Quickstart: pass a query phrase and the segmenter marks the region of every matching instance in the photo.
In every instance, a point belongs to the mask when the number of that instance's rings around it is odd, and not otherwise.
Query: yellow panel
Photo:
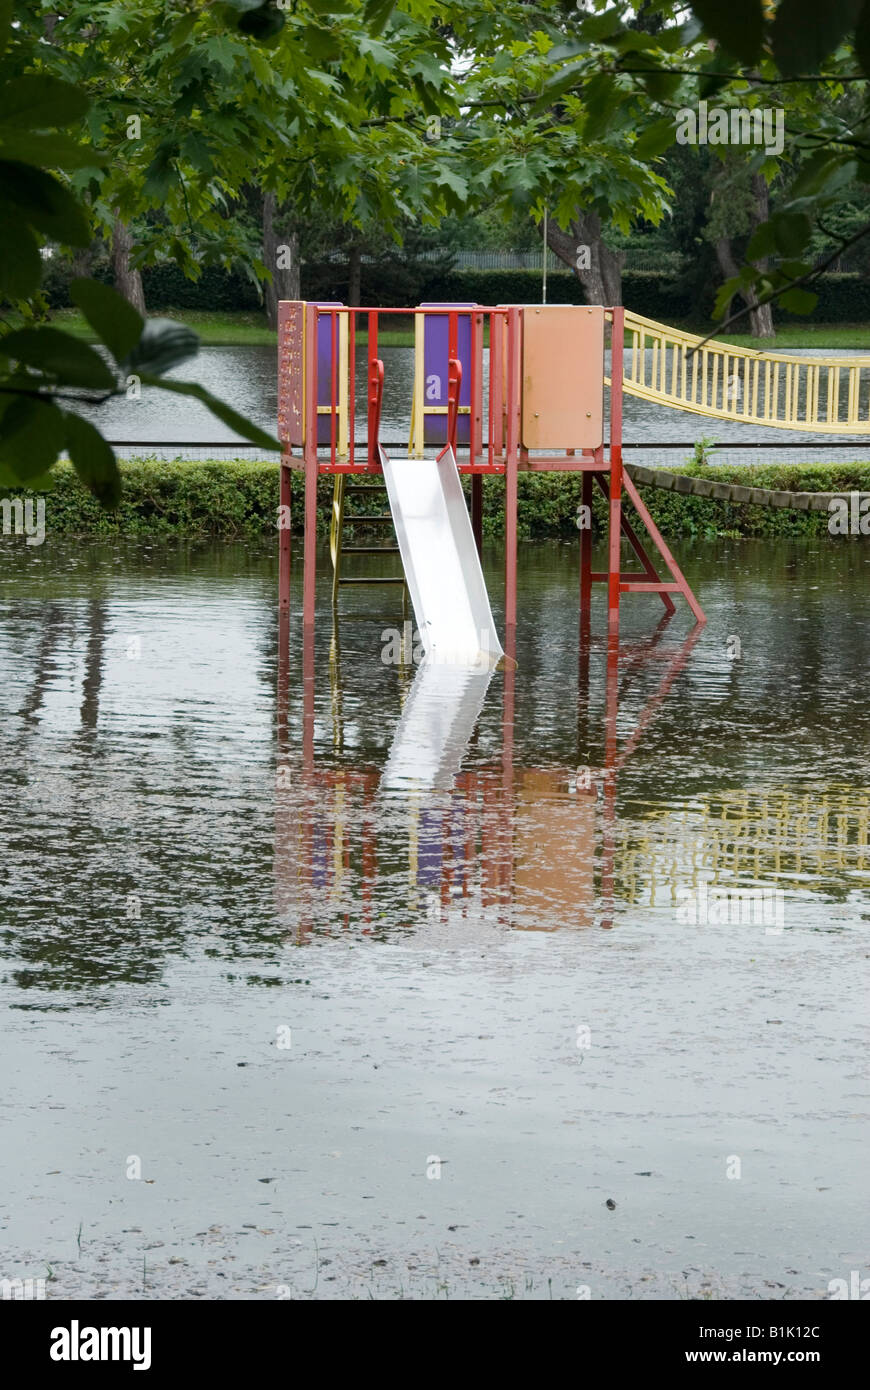
[[[522,443],[529,450],[596,448],[603,443],[604,316],[603,307],[571,306],[526,306],[523,310],[523,354]]]

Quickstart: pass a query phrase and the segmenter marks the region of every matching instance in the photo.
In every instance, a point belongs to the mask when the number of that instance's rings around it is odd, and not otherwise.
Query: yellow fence
[[[870,356],[844,358],[796,356],[757,351],[711,341],[700,347],[701,338],[625,311],[625,340],[624,391],[649,401],[716,418],[819,433],[870,434]]]

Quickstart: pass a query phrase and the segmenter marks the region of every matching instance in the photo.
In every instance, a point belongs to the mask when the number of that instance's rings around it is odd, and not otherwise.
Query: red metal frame
[[[505,624],[508,641],[517,621],[517,518],[518,474],[522,471],[581,472],[581,503],[591,508],[594,478],[608,504],[608,566],[605,572],[592,571],[592,532],[581,530],[579,587],[582,624],[588,625],[593,582],[607,584],[608,631],[618,635],[622,594],[633,592],[658,594],[667,613],[675,611],[672,595],[681,592],[699,624],[706,618],[622,462],[622,427],[624,312],[619,306],[604,311],[611,324],[610,428],[606,446],[531,457],[521,442],[523,351],[523,310],[518,306],[476,306],[471,314],[470,421],[468,446],[457,447],[457,425],[462,369],[457,350],[460,310],[426,308],[425,313],[448,315],[448,437],[461,472],[471,475],[471,515],[478,550],[482,540],[482,474],[501,475],[505,481]],[[385,366],[378,355],[378,334],[381,315],[414,316],[420,308],[397,309],[306,306],[285,302],[279,306],[279,427],[283,444],[280,490],[281,506],[291,506],[291,469],[304,472],[304,524],[303,626],[313,625],[316,581],[315,554],[318,475],[382,473],[378,440]],[[329,314],[331,375],[329,446],[317,449],[318,362],[317,329],[320,314]],[[367,317],[367,445],[364,463],[356,454],[355,361],[358,317]],[[337,454],[340,314],[348,318],[348,457]],[[291,560],[289,530],[281,529],[279,544],[279,604],[282,612],[289,608]],[[668,573],[662,578],[644,543],[624,514],[623,496],[631,503]],[[641,564],[640,572],[621,570],[621,543],[624,536]],[[293,454],[299,410],[297,405],[303,394],[305,427],[300,458]],[[489,388],[484,402],[483,343],[488,323],[490,346]],[[304,317],[304,355],[291,340],[297,336]],[[290,364],[303,367],[290,380]],[[483,439],[484,416],[488,435]]]

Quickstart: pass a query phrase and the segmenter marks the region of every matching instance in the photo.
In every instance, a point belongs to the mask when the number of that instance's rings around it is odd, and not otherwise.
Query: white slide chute
[[[380,459],[396,533],[426,664],[448,664],[490,671],[503,655],[494,622],[454,452],[449,445],[437,459],[415,458],[390,459],[380,447]]]

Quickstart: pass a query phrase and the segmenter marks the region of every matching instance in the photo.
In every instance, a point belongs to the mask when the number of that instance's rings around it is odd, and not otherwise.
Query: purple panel
[[[318,367],[318,405],[331,406],[332,352],[332,321],[328,316],[318,317],[317,363]],[[329,444],[331,440],[331,420],[329,415],[322,415],[318,417],[317,439],[319,444]],[[340,371],[340,354],[339,345],[340,323],[337,315],[335,321],[337,370]],[[343,307],[340,302],[330,301],[309,301],[322,308]],[[338,382],[336,382],[336,404],[338,401]],[[336,437],[338,437],[338,425],[336,421]]]
[[[424,443],[428,445],[442,445],[447,441],[447,414],[434,414],[425,411],[426,404],[446,406],[448,399],[448,351],[449,321],[447,315],[426,315],[424,321]],[[458,317],[457,351],[462,367],[462,380],[460,390],[460,406],[470,406],[471,368],[471,315],[463,314]],[[457,422],[457,443],[469,443],[470,414],[459,414]],[[428,302],[418,306],[422,308],[448,308],[467,309],[475,307],[474,303],[443,303]]]
[[[428,812],[424,810],[420,815],[417,846],[417,885],[437,889],[441,885],[443,857],[443,834],[442,817],[440,812]]]

